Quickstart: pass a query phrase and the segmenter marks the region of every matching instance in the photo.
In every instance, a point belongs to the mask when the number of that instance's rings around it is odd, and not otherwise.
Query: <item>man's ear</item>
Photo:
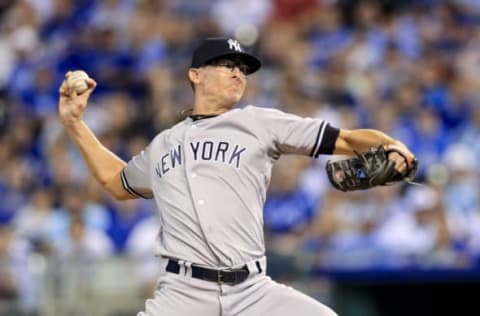
[[[199,77],[200,73],[198,68],[190,68],[188,72],[188,76],[190,81],[194,84],[198,84],[200,80]]]

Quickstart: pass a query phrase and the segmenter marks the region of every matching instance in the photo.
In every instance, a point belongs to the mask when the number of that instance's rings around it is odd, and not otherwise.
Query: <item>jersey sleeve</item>
[[[259,113],[255,116],[260,120],[260,124],[268,130],[264,136],[268,147],[269,145],[274,156],[285,154],[297,154],[309,156],[317,158],[321,154],[332,154],[339,134],[339,129],[330,125],[329,123],[323,120],[314,118],[303,118],[296,115],[287,113],[273,109],[259,109]]]
[[[123,188],[133,196],[146,199],[150,197],[147,197],[139,192],[142,191],[151,189],[150,174],[149,170],[150,162],[150,151],[151,145],[149,145],[139,154],[134,156],[127,164],[124,168],[121,173],[121,177],[122,183]]]

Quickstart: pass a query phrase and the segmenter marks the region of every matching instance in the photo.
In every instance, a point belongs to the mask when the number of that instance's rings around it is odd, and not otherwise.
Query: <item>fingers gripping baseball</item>
[[[59,112],[60,118],[63,124],[68,126],[76,122],[80,121],[87,106],[88,99],[96,86],[96,82],[92,79],[83,71],[69,71],[65,76],[65,78],[59,90],[60,97],[59,100]]]

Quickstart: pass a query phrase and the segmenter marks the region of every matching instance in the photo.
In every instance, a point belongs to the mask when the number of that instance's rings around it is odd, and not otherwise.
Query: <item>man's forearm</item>
[[[341,130],[339,137],[337,140],[335,154],[342,154],[353,155],[354,151],[361,152],[368,150],[372,147],[375,147],[381,145],[398,145],[403,146],[403,144],[384,133],[380,131],[371,129],[358,129],[354,130]]]
[[[82,120],[66,128],[70,137],[80,151],[90,170],[94,177],[104,186],[116,175],[120,172],[126,164],[125,162],[112,152],[103,146],[87,125]]]

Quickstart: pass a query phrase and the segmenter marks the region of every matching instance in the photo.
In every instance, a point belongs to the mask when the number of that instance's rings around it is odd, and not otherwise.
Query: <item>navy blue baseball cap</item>
[[[193,54],[191,67],[196,68],[204,66],[215,59],[236,57],[240,59],[244,64],[248,66],[248,70],[247,75],[255,72],[260,69],[261,65],[260,59],[253,55],[245,52],[238,41],[232,38],[220,37],[215,38],[207,38],[203,40],[199,47],[196,48]]]

